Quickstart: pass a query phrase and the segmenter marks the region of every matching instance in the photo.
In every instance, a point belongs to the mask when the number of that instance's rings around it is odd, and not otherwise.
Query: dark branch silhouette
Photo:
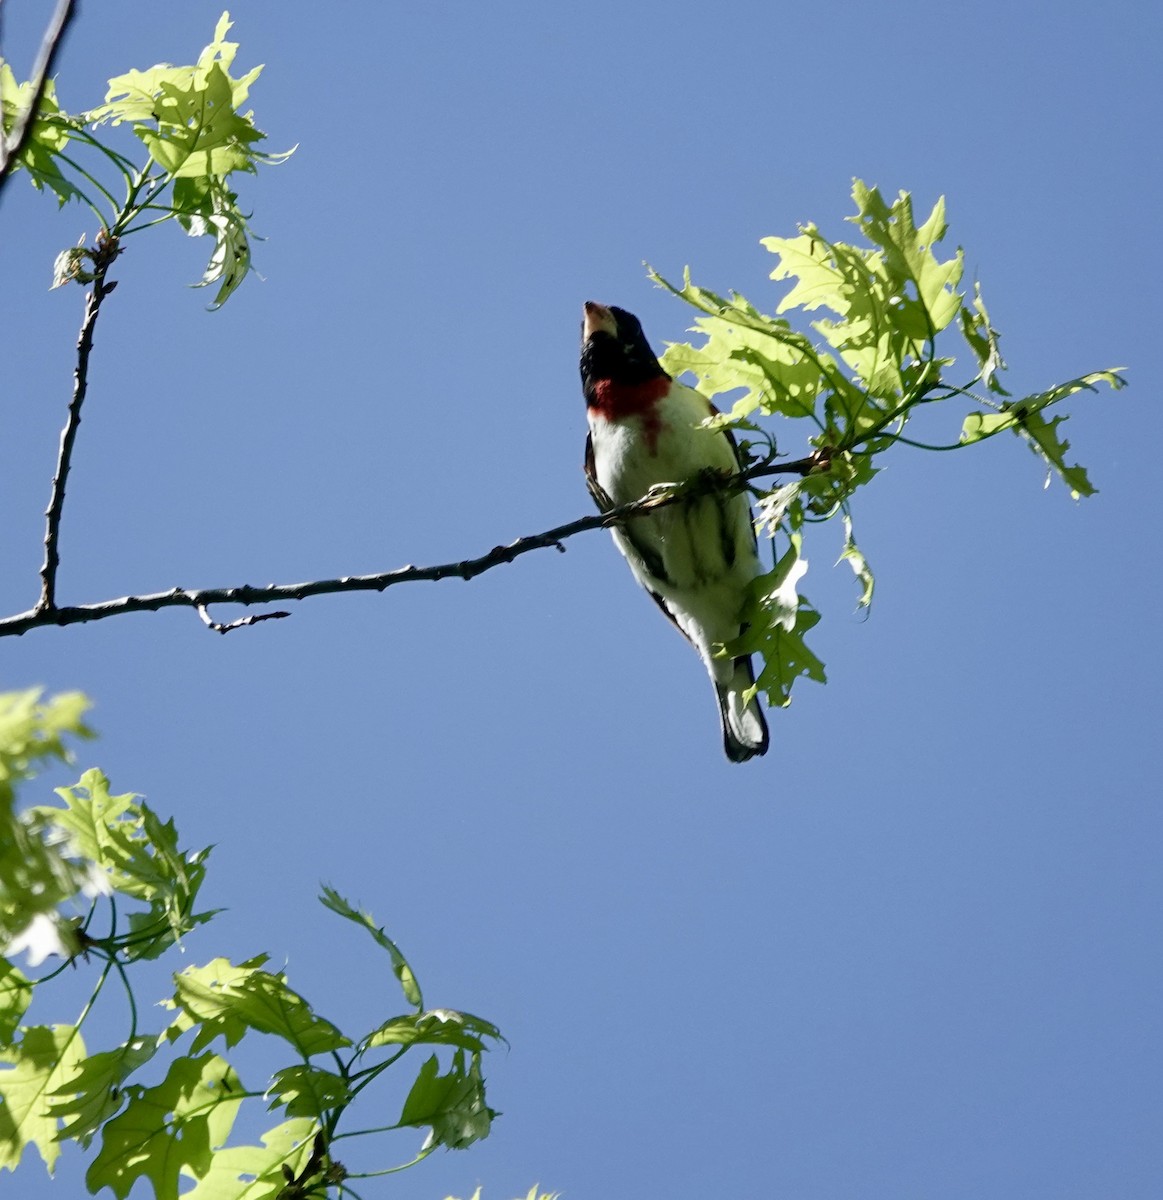
[[[746,490],[752,480],[779,474],[805,475],[816,469],[828,469],[829,452],[821,451],[795,461],[779,463],[766,459],[732,476],[705,475],[685,484],[658,488],[636,501],[566,523],[541,533],[525,536],[473,558],[430,566],[405,566],[379,574],[322,579],[292,584],[193,589],[178,588],[139,596],[128,596],[91,604],[61,607],[42,604],[26,612],[0,619],[0,637],[21,635],[35,628],[77,624],[132,613],[180,607],[197,609],[208,627],[220,633],[286,613],[268,613],[223,625],[210,621],[206,608],[215,604],[240,604],[246,606],[302,600],[312,596],[361,591],[383,591],[398,584],[456,578],[468,581],[491,569],[535,550],[552,548],[564,553],[567,539],[582,533],[634,520],[657,509],[715,491],[732,492]]]
[[[222,604],[252,606],[305,599],[311,596],[359,591],[383,591],[396,584],[454,578],[468,580],[531,551],[552,547],[564,553],[566,539],[588,531],[633,520],[661,507],[712,492],[745,491],[753,479],[779,474],[804,474],[830,466],[831,451],[822,450],[794,462],[777,463],[773,445],[765,457],[730,477],[709,472],[693,480],[658,487],[636,501],[564,524],[542,533],[525,536],[470,559],[424,567],[410,565],[372,575],[338,577],[291,584],[247,585],[213,588],[181,588],[81,605],[60,606],[56,599],[57,574],[60,563],[59,542],[67,482],[86,392],[95,325],[105,298],[118,286],[106,276],[121,250],[117,238],[104,232],[83,255],[92,262],[91,285],[78,338],[73,392],[62,434],[46,518],[40,599],[32,609],[0,619],[0,637],[21,635],[34,628],[78,624],[126,614],[175,607],[193,608],[209,630],[222,634],[263,621],[290,616],[285,610],[253,614],[228,622],[214,621],[208,606]]]
[[[236,629],[251,626],[266,620],[286,618],[292,615],[289,611],[283,610],[270,611],[263,613],[252,614],[227,623],[215,622],[211,617],[206,605],[198,605],[197,610],[206,627],[220,634],[226,634]]]
[[[94,330],[103,300],[116,286],[116,282],[106,282],[107,272],[120,251],[117,239],[105,234],[98,234],[94,250],[86,252],[93,264],[92,290],[87,294],[85,310],[77,343],[77,361],[74,373],[74,387],[61,437],[49,504],[46,510],[45,555],[41,570],[42,589],[37,611],[54,611],[56,577],[59,564],[59,535],[67,482],[75,440],[81,419],[81,410],[87,392],[89,359],[92,350]]]
[[[46,86],[65,34],[75,15],[77,0],[58,0],[57,6],[43,36],[32,74],[33,91],[30,104],[15,120],[11,130],[6,134],[0,133],[0,193],[4,188],[13,164],[22,152],[31,134]]]

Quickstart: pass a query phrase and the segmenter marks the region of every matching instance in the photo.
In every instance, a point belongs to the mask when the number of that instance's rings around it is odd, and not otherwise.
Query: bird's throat
[[[669,376],[660,375],[639,383],[629,384],[607,379],[595,382],[589,404],[590,410],[611,422],[620,422],[637,417],[641,419],[643,436],[651,454],[656,453],[658,439],[662,426],[659,402],[667,395],[672,381]]]

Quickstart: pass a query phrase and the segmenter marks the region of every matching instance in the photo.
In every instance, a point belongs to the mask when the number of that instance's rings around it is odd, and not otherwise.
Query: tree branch
[[[453,578],[468,580],[535,550],[553,548],[564,554],[566,539],[591,530],[606,528],[636,519],[660,508],[712,492],[738,492],[746,490],[753,479],[780,474],[806,475],[816,469],[827,469],[831,452],[823,450],[793,462],[773,463],[769,458],[730,477],[701,476],[688,484],[655,490],[638,500],[558,526],[541,533],[526,536],[474,558],[430,566],[405,566],[380,574],[323,579],[292,584],[195,589],[174,588],[169,591],[115,599],[87,605],[58,607],[42,604],[29,611],[0,619],[0,637],[18,636],[38,627],[78,624],[130,613],[181,607],[203,610],[211,604],[235,603],[246,606],[299,600],[318,595],[363,591],[383,591],[397,584]],[[207,619],[209,614],[199,613],[210,628],[220,632],[256,622],[250,618],[222,627]],[[265,614],[261,619],[284,614]]]
[[[199,604],[197,608],[198,614],[209,629],[220,634],[225,634],[239,628],[251,626],[266,620],[286,618],[292,615],[289,611],[279,610],[253,614],[235,620],[228,623],[215,622],[210,615],[208,609],[205,605]]]
[[[103,300],[116,286],[116,282],[106,283],[107,270],[120,252],[118,239],[103,232],[98,235],[94,250],[85,252],[94,264],[92,290],[87,294],[85,310],[77,342],[77,363],[74,373],[74,388],[60,442],[49,505],[46,510],[45,555],[40,572],[42,583],[41,594],[35,612],[54,612],[56,576],[59,565],[59,532],[72,453],[81,417],[81,410],[87,391],[89,357],[92,351],[94,330]]]
[[[22,152],[31,135],[49,77],[65,34],[75,15],[76,0],[58,0],[57,6],[43,36],[32,74],[33,94],[28,108],[16,118],[10,131],[6,134],[0,129],[0,193],[7,181],[12,165]]]

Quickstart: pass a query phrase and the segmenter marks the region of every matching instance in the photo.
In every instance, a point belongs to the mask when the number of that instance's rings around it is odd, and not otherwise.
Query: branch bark
[[[86,252],[94,264],[92,288],[86,297],[85,311],[77,341],[77,361],[74,373],[74,386],[65,424],[62,430],[49,504],[46,510],[45,555],[40,572],[42,583],[40,599],[34,611],[51,612],[55,610],[55,591],[57,570],[59,566],[59,535],[67,482],[75,440],[81,419],[81,410],[87,391],[89,358],[92,350],[95,325],[104,299],[116,286],[116,282],[106,283],[107,272],[120,251],[117,238],[99,233],[94,250]]]
[[[58,0],[57,6],[43,36],[32,74],[33,94],[28,108],[16,118],[9,133],[0,132],[0,192],[2,192],[14,162],[22,152],[31,134],[45,89],[65,34],[76,14],[77,0]]]
[[[195,589],[175,588],[168,591],[120,598],[85,605],[60,607],[42,604],[26,612],[0,619],[0,637],[21,635],[35,628],[78,624],[131,613],[182,607],[204,610],[214,604],[240,604],[246,606],[302,600],[312,596],[361,591],[383,591],[397,584],[453,578],[468,580],[535,550],[553,548],[564,554],[566,540],[579,534],[640,518],[660,508],[714,491],[735,492],[746,490],[752,480],[779,474],[806,475],[816,468],[827,468],[828,452],[822,451],[786,464],[766,460],[732,476],[718,480],[704,477],[662,492],[657,491],[620,507],[574,520],[541,533],[525,536],[473,558],[429,566],[409,565],[378,574],[316,580],[299,583]],[[228,627],[207,622],[216,632],[226,632]],[[245,619],[229,627],[256,623]]]

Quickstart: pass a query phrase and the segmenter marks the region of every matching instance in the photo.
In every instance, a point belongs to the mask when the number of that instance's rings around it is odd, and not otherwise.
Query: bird
[[[660,511],[611,528],[613,539],[637,580],[697,651],[711,679],[717,697],[725,754],[734,763],[767,753],[769,730],[756,696],[745,696],[755,683],[751,656],[724,657],[717,649],[743,633],[749,586],[762,571],[748,495],[713,492],[664,506]],[[730,431],[702,424],[718,411],[702,393],[672,378],[659,363],[636,316],[621,308],[587,301],[584,306],[580,368],[588,425],[584,468],[588,490],[601,511],[641,498],[657,485],[689,482],[711,471],[724,476],[741,470],[739,451]]]

